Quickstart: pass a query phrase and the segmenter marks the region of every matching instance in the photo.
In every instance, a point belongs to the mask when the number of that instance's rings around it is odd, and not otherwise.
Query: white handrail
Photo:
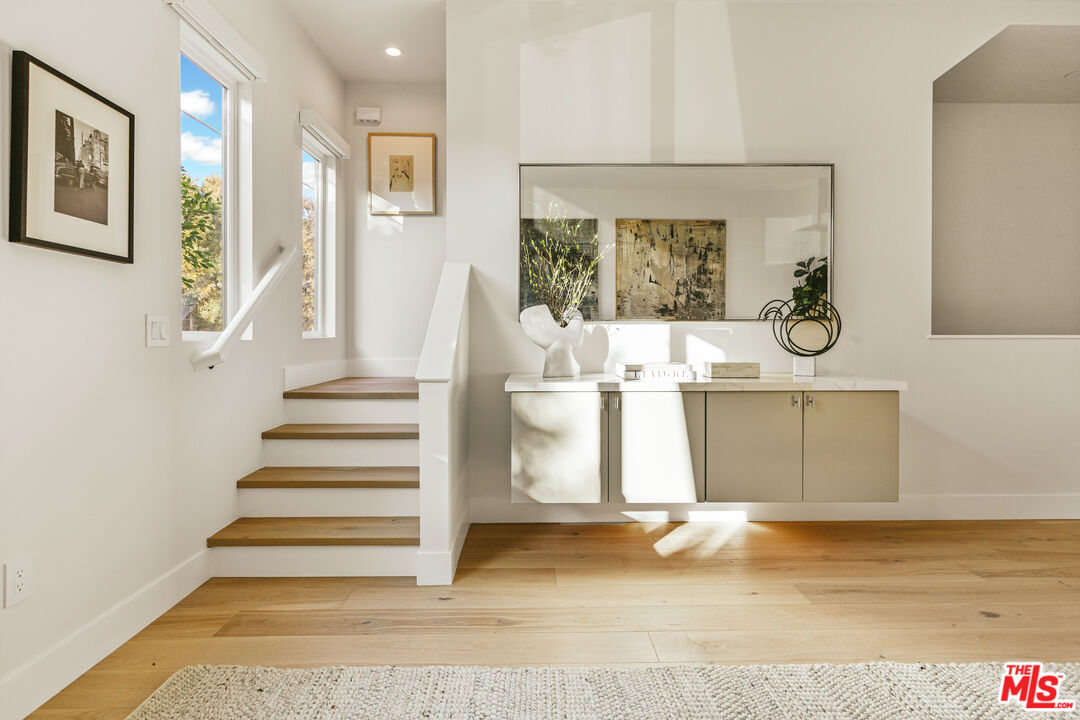
[[[440,280],[419,360],[415,379],[422,382],[448,382],[451,378],[462,317],[468,312],[468,291],[471,266],[467,263],[445,263]]]
[[[277,258],[212,345],[204,351],[197,354],[190,360],[194,370],[211,369],[225,360],[287,271],[299,256],[299,249],[295,246],[287,248],[282,247]]]

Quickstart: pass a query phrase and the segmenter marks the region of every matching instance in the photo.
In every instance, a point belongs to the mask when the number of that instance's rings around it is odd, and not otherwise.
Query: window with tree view
[[[320,219],[320,190],[323,173],[322,161],[304,149],[302,153],[302,327],[303,333],[317,333],[321,331],[320,295],[321,287],[320,269],[321,257],[322,231]]]
[[[181,92],[180,97],[181,133],[182,269],[182,328],[186,331],[222,331],[225,309],[224,284],[225,184],[225,123],[229,90],[186,56],[181,55]]]

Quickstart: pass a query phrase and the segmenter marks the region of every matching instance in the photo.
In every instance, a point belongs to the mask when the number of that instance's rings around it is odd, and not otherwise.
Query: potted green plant
[[[828,258],[817,258],[813,257],[797,263],[793,274],[797,285],[791,289],[795,315],[815,316],[822,314],[822,301],[827,300],[828,290]]]

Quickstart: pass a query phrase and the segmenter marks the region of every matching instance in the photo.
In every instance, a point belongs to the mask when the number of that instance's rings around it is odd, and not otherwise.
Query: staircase
[[[265,466],[237,481],[242,516],[209,538],[216,576],[416,576],[419,545],[419,468],[418,383],[412,378],[349,377],[284,392],[287,423],[262,432]]]

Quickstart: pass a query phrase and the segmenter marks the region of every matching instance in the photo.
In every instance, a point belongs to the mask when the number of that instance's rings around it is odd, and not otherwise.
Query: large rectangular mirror
[[[579,165],[520,165],[520,243],[550,230],[553,219],[567,218],[574,237],[562,233],[561,242],[572,242],[583,255],[603,253],[597,266],[595,284],[580,306],[585,319],[606,321],[757,320],[762,307],[771,300],[811,294],[828,299],[831,293],[833,167],[829,165]],[[519,273],[519,310],[537,303],[525,273]]]

